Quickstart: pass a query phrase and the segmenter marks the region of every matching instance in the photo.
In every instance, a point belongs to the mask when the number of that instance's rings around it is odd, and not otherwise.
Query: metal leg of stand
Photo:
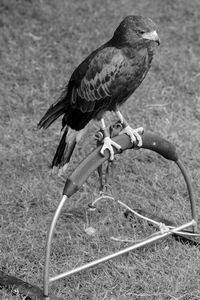
[[[192,221],[168,231],[148,238],[138,243],[126,248],[114,253],[101,258],[93,261],[81,266],[66,272],[60,274],[50,278],[48,281],[53,282],[71,275],[87,269],[94,266],[112,259],[129,252],[138,248],[143,247],[149,244],[157,241],[174,233],[182,230],[186,228],[194,225],[195,221],[193,219]]]
[[[193,226],[193,231],[194,233],[197,232],[197,221],[196,206],[194,198],[193,193],[192,187],[188,176],[184,166],[183,165],[179,159],[176,163],[180,170],[183,176],[186,183],[189,196],[189,197],[191,208],[192,219],[195,220],[195,224]]]
[[[54,230],[58,219],[62,209],[68,197],[65,195],[64,194],[57,208],[53,218],[48,232],[47,239],[46,248],[45,263],[44,272],[43,287],[44,299],[46,299],[47,300],[49,296],[49,266],[50,258],[51,246]]]

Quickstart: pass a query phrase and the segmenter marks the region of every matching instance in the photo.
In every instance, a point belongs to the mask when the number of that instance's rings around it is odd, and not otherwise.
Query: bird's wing
[[[87,65],[81,65],[77,68],[73,77],[77,79],[80,78],[79,74],[83,75],[80,81],[79,79],[78,86],[75,82],[72,92],[71,101],[71,105],[79,109],[83,112],[88,112],[93,110],[96,102],[98,102],[101,100],[111,99],[113,95],[113,91],[115,87],[116,78],[119,78],[121,71],[125,68],[126,62],[124,57],[121,51],[113,47],[106,47],[96,53],[92,59],[88,63],[86,60]],[[83,72],[84,66],[86,70],[84,76]]]

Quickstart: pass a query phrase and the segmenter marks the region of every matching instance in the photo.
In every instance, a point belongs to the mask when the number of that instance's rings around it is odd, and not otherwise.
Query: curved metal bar
[[[46,250],[45,259],[44,274],[43,285],[44,299],[46,299],[47,300],[49,296],[49,264],[50,260],[51,244],[55,227],[60,214],[63,207],[68,197],[65,195],[64,194],[55,212],[47,235]]]
[[[180,170],[183,176],[186,183],[189,196],[190,203],[191,207],[191,210],[192,218],[195,220],[196,224],[194,224],[193,229],[194,232],[197,232],[197,221],[196,206],[193,194],[192,186],[190,180],[188,176],[185,168],[180,160],[177,160],[176,163]]]

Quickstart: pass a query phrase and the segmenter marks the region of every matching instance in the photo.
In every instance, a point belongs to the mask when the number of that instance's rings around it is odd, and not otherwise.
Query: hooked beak
[[[152,31],[147,33],[142,34],[142,36],[144,39],[148,39],[153,41],[157,43],[159,47],[160,43],[160,39],[156,31]]]

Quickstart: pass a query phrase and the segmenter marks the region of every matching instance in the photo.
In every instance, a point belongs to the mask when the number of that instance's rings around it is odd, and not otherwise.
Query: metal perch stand
[[[104,158],[100,154],[100,146],[95,150],[84,160],[80,164],[72,174],[67,178],[63,192],[63,196],[56,210],[48,232],[47,238],[45,262],[44,274],[43,299],[50,299],[49,292],[49,284],[55,281],[87,269],[126,253],[162,239],[167,236],[180,233],[184,235],[184,229],[192,226],[192,231],[189,232],[196,234],[197,228],[197,219],[194,199],[191,185],[183,164],[179,160],[174,146],[167,141],[151,133],[145,133],[142,137],[143,144],[141,148],[149,149],[158,153],[167,159],[175,162],[180,170],[186,183],[191,207],[191,221],[179,226],[164,231],[160,231],[156,234],[145,239],[133,245],[119,251],[96,260],[92,261],[81,266],[57,275],[52,277],[49,276],[49,264],[50,260],[51,244],[56,223],[63,207],[67,199],[71,197],[82,185],[91,173],[95,170],[109,158],[109,152],[106,150]],[[114,138],[114,141],[121,145],[123,151],[124,150],[129,149],[133,147],[128,136],[124,134]]]
[[[150,244],[171,235],[176,237],[185,239],[194,245],[200,244],[195,239],[195,237],[200,236],[197,232],[197,218],[194,198],[191,184],[184,166],[178,158],[175,147],[169,142],[151,133],[146,133],[142,135],[142,148],[154,151],[161,155],[165,158],[174,162],[178,166],[185,181],[187,187],[191,210],[191,220],[184,224],[177,226],[167,226],[167,220],[161,221],[164,226],[154,234],[135,243],[128,247],[114,253],[90,262],[78,267],[60,274],[51,277],[49,273],[51,246],[54,232],[56,224],[62,209],[65,203],[83,184],[91,173],[102,165],[105,161],[109,159],[109,153],[106,149],[104,157],[100,155],[100,150],[101,146],[97,147],[88,157],[83,160],[67,179],[64,188],[62,198],[55,212],[47,234],[45,260],[43,284],[43,290],[36,286],[34,286],[15,277],[6,274],[2,271],[0,271],[0,287],[4,287],[12,292],[12,293],[24,295],[28,300],[51,300],[49,299],[57,300],[61,299],[49,293],[49,287],[51,283],[63,278],[95,266],[101,263],[105,262],[128,252]],[[114,141],[121,145],[123,151],[127,149],[134,148],[130,141],[130,138],[124,133],[113,138]],[[133,210],[124,203],[120,201],[117,202],[125,207],[129,212],[146,219],[146,220],[158,225],[159,223],[149,217],[145,217]],[[100,197],[93,202],[94,204],[104,197]],[[190,231],[185,229],[190,227]]]

